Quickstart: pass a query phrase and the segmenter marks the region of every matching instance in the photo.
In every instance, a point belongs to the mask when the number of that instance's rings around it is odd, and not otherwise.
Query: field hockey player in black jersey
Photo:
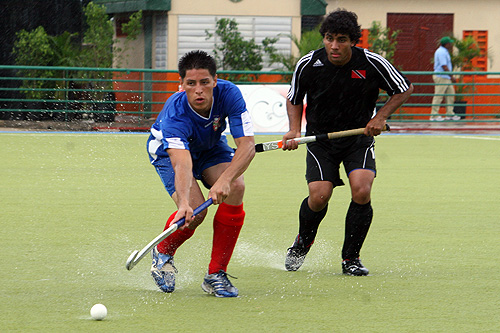
[[[297,150],[297,143],[289,140],[301,136],[301,123],[305,103],[306,136],[365,127],[363,135],[354,136],[325,141],[318,141],[307,144],[306,173],[309,195],[303,201],[299,210],[299,231],[292,245],[288,250],[285,261],[285,268],[289,271],[295,271],[300,268],[313,244],[320,224],[327,212],[329,202],[335,187],[344,185],[339,172],[342,163],[348,177],[351,193],[351,202],[346,215],[344,243],[342,250],[342,272],[347,275],[360,276],[368,275],[369,271],[360,261],[360,251],[372,221],[371,190],[376,174],[374,144],[374,137],[381,133],[389,116],[407,100],[413,91],[413,87],[409,80],[382,56],[355,46],[361,36],[361,30],[355,13],[339,9],[326,16],[320,28],[325,47],[311,52],[298,61],[292,78],[290,91],[287,96],[287,110],[290,129],[283,137],[283,150]],[[375,106],[380,89],[385,90],[390,97],[383,107],[375,113]]]

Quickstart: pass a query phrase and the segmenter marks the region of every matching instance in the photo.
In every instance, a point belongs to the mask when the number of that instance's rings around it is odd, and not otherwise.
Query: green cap
[[[453,40],[449,37],[446,36],[444,37],[440,40],[441,45],[443,45],[449,43],[453,43]]]

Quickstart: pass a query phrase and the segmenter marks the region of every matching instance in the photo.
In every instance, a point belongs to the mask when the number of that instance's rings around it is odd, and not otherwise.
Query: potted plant
[[[472,59],[482,54],[476,41],[471,35],[461,40],[454,38],[453,47],[454,45],[454,51],[451,57],[454,72],[455,71],[473,70],[472,63]],[[466,111],[466,104],[465,95],[473,91],[473,86],[465,82],[464,75],[456,75],[457,78],[455,88],[455,103],[459,105],[454,105],[454,112],[464,118]]]

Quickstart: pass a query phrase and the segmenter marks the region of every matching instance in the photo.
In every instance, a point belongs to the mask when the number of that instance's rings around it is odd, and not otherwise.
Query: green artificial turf
[[[378,172],[373,191],[374,221],[362,252],[363,263],[371,270],[369,277],[349,277],[341,275],[340,256],[344,230],[344,218],[350,198],[348,185],[335,189],[327,215],[320,227],[316,241],[301,269],[296,272],[284,271],[284,255],[298,231],[297,213],[300,203],[307,194],[304,176],[304,146],[293,152],[274,151],[257,154],[245,176],[247,187],[245,197],[246,220],[228,270],[241,293],[237,299],[219,299],[204,293],[199,287],[208,265],[211,246],[211,220],[216,208],[211,206],[206,220],[176,254],[177,288],[171,295],[158,292],[149,274],[150,260],[148,256],[131,271],[125,269],[125,260],[134,249],[139,250],[162,231],[166,219],[175,208],[146,156],[144,134],[0,133],[0,247],[2,257],[0,275],[0,331],[87,331],[154,332],[158,331],[195,332],[367,331],[374,332],[480,332],[500,330],[499,264],[500,242],[500,136],[453,136],[381,135],[376,146]],[[108,309],[108,317],[100,323],[91,319],[89,312],[94,303],[104,303]],[[276,140],[280,136],[256,136],[258,142]]]

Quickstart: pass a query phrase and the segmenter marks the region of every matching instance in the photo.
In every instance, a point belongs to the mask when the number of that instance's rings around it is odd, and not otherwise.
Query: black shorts
[[[331,140],[314,142],[307,144],[306,171],[306,179],[308,183],[316,181],[330,181],[334,187],[344,185],[344,183],[340,177],[340,164],[343,163],[346,174],[349,176],[350,172],[357,169],[367,169],[376,172],[375,156],[374,149],[375,139],[372,137],[361,135],[360,136]]]

